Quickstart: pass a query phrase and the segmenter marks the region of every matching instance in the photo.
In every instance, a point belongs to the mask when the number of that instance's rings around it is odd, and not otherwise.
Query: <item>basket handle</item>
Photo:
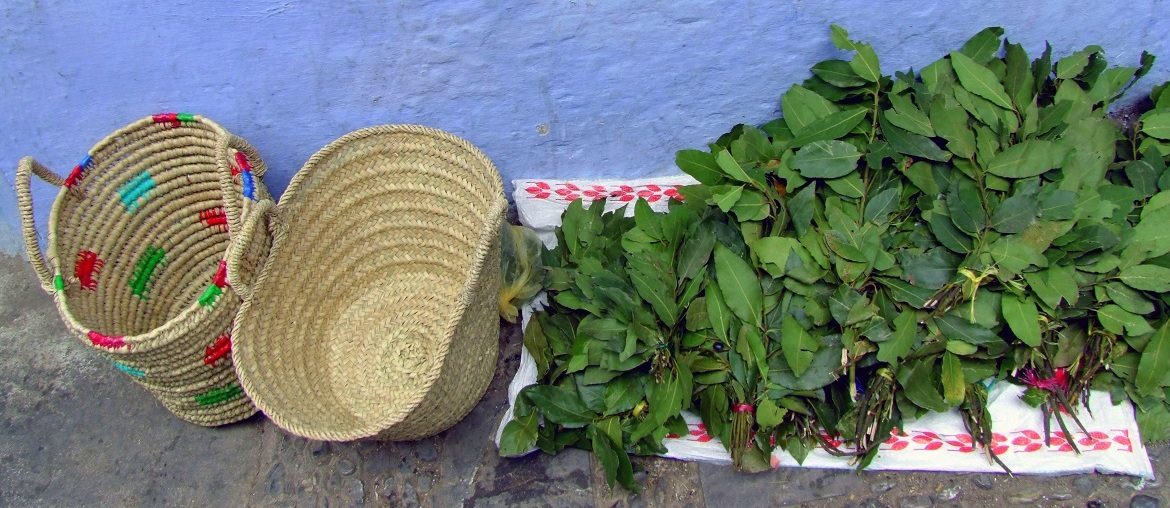
[[[245,300],[250,300],[254,292],[251,283],[240,279],[240,270],[246,250],[258,233],[271,236],[275,226],[274,222],[276,210],[274,201],[268,199],[264,199],[250,206],[242,225],[233,236],[229,245],[226,259],[228,283],[239,296]],[[268,260],[262,260],[253,281],[258,279],[261,273],[267,268]],[[261,229],[260,222],[264,218],[265,226]]]
[[[46,292],[51,294],[55,292],[52,273],[48,268],[48,263],[43,254],[39,240],[39,235],[35,222],[32,199],[30,188],[32,174],[34,174],[44,181],[57,187],[64,186],[64,179],[31,157],[26,156],[19,161],[15,174],[15,187],[17,195],[18,205],[27,257],[40,281],[42,287]]]
[[[225,136],[221,136],[217,149],[218,156],[217,161],[219,180],[222,194],[225,198],[223,204],[230,232],[240,229],[244,211],[233,196],[236,192],[232,179],[231,164],[228,155],[233,149],[244,154],[251,166],[252,177],[258,179],[264,175],[267,169],[257,150],[246,140],[228,132]],[[247,201],[248,197],[242,200]]]

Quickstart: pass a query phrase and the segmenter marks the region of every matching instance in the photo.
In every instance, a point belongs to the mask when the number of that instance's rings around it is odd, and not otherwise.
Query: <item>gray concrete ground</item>
[[[516,327],[502,327],[499,366],[488,394],[461,424],[435,437],[414,443],[321,443],[288,436],[260,416],[218,430],[195,427],[172,417],[144,391],[66,334],[48,297],[39,289],[23,259],[0,254],[0,506],[248,506],[252,505],[347,506],[364,504],[378,506],[705,506],[720,507],[796,505],[815,506],[1157,506],[1170,497],[1166,484],[1115,476],[1029,477],[918,473],[839,472],[788,468],[756,476],[741,475],[727,467],[648,458],[635,460],[645,490],[640,496],[606,488],[596,462],[586,453],[574,450],[554,457],[539,455],[521,459],[499,459],[490,440],[506,404],[506,385],[518,362],[520,337]],[[1151,451],[1160,478],[1170,472],[1170,452],[1162,446]]]

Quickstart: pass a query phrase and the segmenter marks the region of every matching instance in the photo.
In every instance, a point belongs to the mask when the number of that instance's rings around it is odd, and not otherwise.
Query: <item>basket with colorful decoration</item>
[[[224,258],[231,238],[256,200],[271,198],[261,179],[266,167],[252,146],[205,117],[183,113],[166,113],[143,118],[109,135],[93,147],[67,176],[61,177],[28,156],[20,161],[16,174],[16,188],[28,258],[44,289],[52,295],[66,327],[84,343],[106,356],[116,368],[144,386],[178,417],[198,425],[215,426],[240,420],[255,413],[255,407],[242,392],[231,361],[231,328],[241,301],[229,282],[251,278],[251,266],[267,252],[267,240],[247,241],[240,263],[229,268]],[[60,188],[51,210],[44,254],[34,219],[30,182],[31,174]]]

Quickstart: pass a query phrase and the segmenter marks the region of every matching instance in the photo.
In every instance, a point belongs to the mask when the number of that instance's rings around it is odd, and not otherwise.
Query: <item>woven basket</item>
[[[277,208],[268,201],[260,205],[264,213],[251,213],[243,231],[268,229],[274,236],[270,255],[256,279],[253,297],[247,298],[236,322],[233,355],[243,388],[261,410],[279,426],[298,436],[333,441],[369,438],[404,440],[423,438],[453,426],[472,409],[492,379],[498,348],[499,233],[506,204],[499,173],[488,158],[468,142],[438,130],[417,126],[380,126],[357,131],[338,139],[315,154],[295,176]],[[267,227],[255,225],[267,216]]]
[[[260,179],[266,167],[252,146],[202,116],[171,113],[144,118],[117,131],[96,144],[65,179],[28,157],[21,160],[16,173],[16,187],[28,257],[45,290],[53,295],[60,315],[71,332],[156,396],[174,414],[187,421],[208,427],[237,421],[254,414],[255,409],[239,387],[229,355],[231,326],[242,299],[228,286],[228,270],[224,262],[231,235],[242,224],[247,201],[271,199]],[[29,186],[31,173],[60,188],[49,217],[47,251],[42,257]],[[237,241],[240,260],[232,279],[251,277],[249,270],[266,252],[267,242]]]

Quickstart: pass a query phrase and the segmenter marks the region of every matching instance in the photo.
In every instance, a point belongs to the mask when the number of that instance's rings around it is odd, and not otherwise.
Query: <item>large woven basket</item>
[[[209,426],[239,421],[256,410],[239,388],[230,357],[231,326],[242,299],[229,287],[225,258],[233,231],[241,227],[243,202],[271,199],[260,179],[266,168],[253,147],[208,119],[195,115],[170,113],[144,118],[116,131],[95,145],[67,177],[61,178],[31,158],[21,159],[16,175],[16,187],[28,257],[45,290],[52,294],[64,323],[83,343],[105,355],[117,368],[153,393],[172,413],[189,422]],[[29,186],[31,173],[61,188],[51,208],[46,253],[42,256]],[[266,253],[267,243],[237,242],[241,259],[236,272],[243,272]],[[231,273],[233,280],[251,276],[247,273]]]
[[[489,159],[465,140],[431,128],[401,125],[366,128],[344,136],[317,152],[293,179],[278,208],[265,201],[244,225],[244,236],[251,230],[273,232],[271,253],[257,277],[252,297],[247,299],[236,322],[233,353],[242,386],[261,411],[286,431],[309,438],[334,441],[367,438],[405,440],[421,438],[443,431],[462,419],[482,396],[493,375],[498,345],[499,230],[506,205],[499,174]],[[257,225],[266,215],[267,227]]]

